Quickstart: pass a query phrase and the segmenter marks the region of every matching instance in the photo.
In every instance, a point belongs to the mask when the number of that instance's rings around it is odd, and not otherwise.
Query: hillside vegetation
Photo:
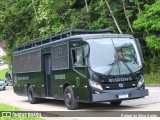
[[[12,53],[15,47],[28,41],[38,38],[57,33],[70,28],[95,30],[96,29],[102,29],[110,27],[114,28],[114,33],[132,34],[137,38],[139,38],[142,48],[145,61],[145,72],[151,74],[158,73],[160,70],[160,15],[159,17],[160,9],[160,0],[17,0],[19,1],[11,0],[0,0],[0,40],[7,40],[7,53],[11,66],[12,57]]]

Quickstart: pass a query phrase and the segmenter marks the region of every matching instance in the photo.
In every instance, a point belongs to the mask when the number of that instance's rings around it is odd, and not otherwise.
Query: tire
[[[74,99],[74,94],[72,88],[69,86],[67,86],[64,91],[64,98],[65,106],[70,110],[74,110],[78,108],[78,102],[77,104],[75,97]]]
[[[123,101],[114,101],[109,103],[114,106],[119,106],[122,102]]]
[[[28,88],[27,94],[28,98],[28,100],[31,104],[35,104],[38,103],[38,98],[34,97],[33,90],[32,86],[30,85]]]

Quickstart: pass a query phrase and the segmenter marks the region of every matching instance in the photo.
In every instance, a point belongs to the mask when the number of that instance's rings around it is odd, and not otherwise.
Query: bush
[[[159,74],[160,70],[160,58],[151,58],[147,60],[144,65],[144,71],[147,73],[157,73],[158,72]]]
[[[4,70],[0,70],[0,77],[1,79],[5,79],[5,74],[7,71],[11,71],[8,69],[2,69]]]

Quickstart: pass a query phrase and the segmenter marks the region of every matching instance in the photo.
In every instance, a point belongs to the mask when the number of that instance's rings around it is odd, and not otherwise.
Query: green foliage
[[[156,73],[156,72],[160,73],[160,66],[159,59],[157,58],[151,58],[147,60],[144,65],[145,65],[145,72],[148,73]]]
[[[134,28],[140,30],[144,30],[148,32],[148,33],[146,36],[144,33],[144,36],[147,46],[154,49],[159,50],[160,50],[160,37],[159,33],[160,29],[160,16],[159,18],[160,10],[160,0],[157,0],[154,4],[150,5],[145,4],[145,10],[141,12],[137,15],[137,20],[135,20],[133,24]]]
[[[71,28],[80,29],[102,29],[106,28],[111,27],[115,29],[115,33],[118,33],[118,31],[111,14],[104,0],[87,0],[87,7],[84,0],[23,0],[0,0],[0,39],[5,39],[7,42],[7,57],[11,66],[12,62],[12,55],[14,48],[19,45],[34,39],[57,33],[63,30]],[[123,8],[122,0],[107,0],[114,15],[123,33],[130,34],[134,34],[134,36],[139,38],[143,49],[146,62],[148,65],[152,64],[151,59],[160,57],[160,37],[159,33],[160,29],[160,19],[159,15],[160,11],[160,0],[125,0],[125,6],[127,15],[131,24],[134,28],[134,33],[132,33],[127,22],[126,16],[125,16]],[[154,50],[154,54],[150,51]],[[148,58],[149,55],[152,58]]]
[[[157,72],[153,73],[146,73],[145,76],[145,83],[148,84],[159,84],[160,82],[160,72]]]
[[[75,2],[75,0],[64,0],[66,1],[60,0],[56,0],[50,1],[42,0],[37,10],[38,14],[37,17],[38,15],[39,28],[40,34],[41,36],[45,36],[47,34],[51,34],[59,32],[71,26],[66,25],[68,24],[68,20],[69,20],[68,14],[72,6]],[[72,12],[74,12],[73,10]]]
[[[7,61],[7,55],[3,55],[5,56],[0,56],[0,59],[6,63]]]
[[[7,42],[7,53],[9,60],[9,61],[11,65],[12,57],[12,53],[14,48],[20,44],[25,42],[32,38],[36,38],[38,34],[37,31],[35,20],[33,19],[34,13],[31,2],[27,0],[20,0],[19,2],[7,0],[7,1],[0,0],[1,7],[2,6],[3,6],[0,10],[1,12],[0,16],[1,20],[0,29],[1,27],[0,36],[1,39],[5,39]]]
[[[157,35],[150,35],[146,37],[146,41],[147,45],[151,48],[153,48],[157,50],[160,50],[160,36],[159,35],[155,36]]]
[[[5,73],[11,70],[7,69],[2,69],[4,70],[0,70],[0,79],[3,79],[4,81],[5,77]]]
[[[0,103],[1,109],[1,111],[21,111],[21,109],[11,106],[7,105],[3,103]]]
[[[109,12],[107,8],[106,10],[106,6],[104,2],[102,1],[98,1],[93,3],[92,4],[90,8],[91,14],[90,12],[91,19],[92,17],[90,24],[89,22],[89,27],[87,28],[92,29],[99,29],[99,28],[103,29],[108,27],[111,26],[113,27],[114,25],[114,23],[110,15],[109,16]]]

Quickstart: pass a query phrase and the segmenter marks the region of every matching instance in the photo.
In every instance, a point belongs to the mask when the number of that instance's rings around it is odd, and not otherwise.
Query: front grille
[[[107,84],[103,83],[102,85],[104,90],[113,90],[122,89],[133,88],[137,86],[137,82],[135,81],[131,81],[133,82],[125,82],[121,83],[123,82],[119,83],[113,83]],[[120,84],[121,84],[121,85],[120,86]],[[122,88],[122,86],[123,86],[123,87]]]

